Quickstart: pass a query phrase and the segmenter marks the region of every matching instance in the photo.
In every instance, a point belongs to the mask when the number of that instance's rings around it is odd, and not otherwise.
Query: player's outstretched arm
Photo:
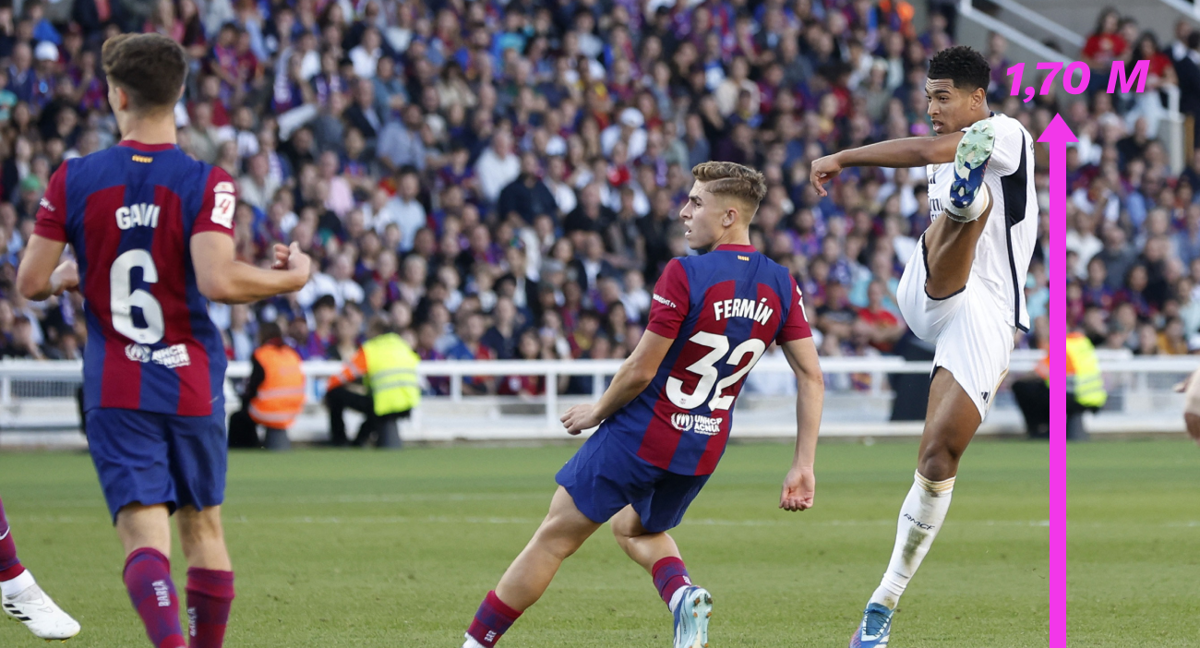
[[[815,454],[824,398],[824,380],[815,345],[811,336],[783,343],[781,347],[797,379],[797,439],[793,464],[785,479],[781,495],[780,508],[790,511],[801,511],[812,507],[815,489]]]
[[[936,137],[917,137],[892,140],[845,150],[817,159],[811,165],[810,182],[821,197],[828,195],[822,185],[836,177],[841,170],[848,167],[869,166],[896,168],[909,168],[931,164],[953,163],[958,144],[963,135],[960,131]]]
[[[646,330],[633,352],[621,366],[599,401],[594,404],[577,405],[569,409],[561,420],[568,432],[573,435],[596,426],[632,400],[648,386],[656,375],[674,340]]]
[[[312,260],[299,249],[295,242],[289,249],[277,244],[275,251],[275,269],[264,269],[236,260],[234,239],[224,232],[207,231],[194,234],[189,241],[198,289],[204,296],[213,301],[231,304],[246,303],[299,290],[308,282]]]
[[[65,247],[65,243],[34,234],[26,247],[18,269],[17,284],[19,292],[27,299],[34,301],[40,301],[61,293],[65,290],[75,290],[79,282],[77,263],[72,260],[58,263]]]

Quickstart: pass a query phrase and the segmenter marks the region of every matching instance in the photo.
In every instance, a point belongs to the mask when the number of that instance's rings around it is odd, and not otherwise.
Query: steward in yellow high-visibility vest
[[[1090,340],[1081,333],[1074,332],[1067,335],[1066,342],[1066,391],[1068,395],[1068,409],[1072,409],[1070,402],[1072,398],[1080,409],[1097,410],[1103,407],[1108,399],[1094,347]]]
[[[229,447],[261,447],[257,429],[259,425],[267,429],[267,446],[273,449],[285,449],[288,445],[286,432],[305,405],[305,379],[300,356],[284,343],[280,327],[273,322],[264,322],[260,328],[260,345],[253,354],[251,376],[242,395],[242,408],[231,417],[229,427]]]
[[[332,445],[346,445],[348,441],[342,414],[346,408],[363,412],[367,416],[354,441],[355,446],[364,445],[372,435],[377,434],[379,447],[399,447],[400,442],[395,419],[409,416],[411,412],[420,402],[421,393],[416,370],[421,359],[406,341],[391,329],[386,320],[377,318],[369,324],[368,339],[345,365],[342,372],[330,378],[325,399],[330,415],[330,441]],[[346,385],[359,380],[366,386],[368,393],[364,394],[353,391]]]

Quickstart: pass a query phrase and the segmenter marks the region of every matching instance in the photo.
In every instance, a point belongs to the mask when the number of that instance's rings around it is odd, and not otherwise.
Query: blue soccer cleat
[[[973,204],[983,188],[985,171],[993,151],[995,142],[995,131],[990,119],[984,119],[973,124],[964,135],[957,147],[954,165],[954,177],[950,191],[950,202],[957,210],[965,210]],[[978,217],[969,217],[947,210],[951,217],[960,222],[970,222]]]
[[[863,619],[859,627],[851,638],[849,648],[884,648],[888,644],[893,611],[878,603],[870,603],[864,612]]]
[[[674,648],[706,648],[708,644],[707,630],[709,619],[712,613],[712,598],[709,592],[703,588],[697,587],[688,587],[685,591],[674,612]]]

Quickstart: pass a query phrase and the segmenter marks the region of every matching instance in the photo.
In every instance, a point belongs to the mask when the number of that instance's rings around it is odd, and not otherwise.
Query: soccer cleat
[[[48,640],[67,640],[80,632],[80,624],[63,611],[36,583],[12,597],[3,596],[1,606],[5,613],[24,624],[36,637]]]
[[[859,627],[851,638],[849,648],[883,648],[887,646],[889,640],[893,611],[878,603],[870,603],[864,612],[863,619]]]
[[[674,648],[707,648],[708,644],[707,630],[709,619],[712,613],[712,597],[708,591],[699,587],[688,587],[685,591],[674,612]]]
[[[972,205],[983,188],[985,171],[993,151],[995,142],[995,131],[990,119],[984,119],[977,122],[970,127],[958,144],[954,162],[954,177],[950,191],[950,201],[952,206],[958,210],[965,210]],[[968,222],[974,220],[979,216],[967,216],[947,210],[951,217],[961,222]],[[983,210],[973,210],[978,214]]]

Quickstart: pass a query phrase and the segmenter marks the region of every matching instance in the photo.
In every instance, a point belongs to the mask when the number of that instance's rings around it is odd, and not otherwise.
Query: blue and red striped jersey
[[[654,378],[645,390],[604,422],[597,433],[617,435],[641,460],[676,474],[703,475],[712,474],[724,452],[732,423],[732,411],[747,374],[772,342],[783,343],[812,336],[802,305],[802,294],[788,270],[748,246],[722,245],[705,255],[672,259],[656,284],[647,331],[675,340]]]
[[[192,159],[173,144],[147,145],[123,140],[119,145],[63,163],[52,175],[37,215],[35,233],[51,240],[70,243],[78,261],[88,333],[84,356],[84,407],[88,410],[98,407],[132,409],[174,415],[205,416],[224,408],[223,385],[226,362],[222,337],[207,313],[207,300],[198,290],[189,245],[191,235],[212,230],[232,235],[237,192],[232,178],[222,169]]]

